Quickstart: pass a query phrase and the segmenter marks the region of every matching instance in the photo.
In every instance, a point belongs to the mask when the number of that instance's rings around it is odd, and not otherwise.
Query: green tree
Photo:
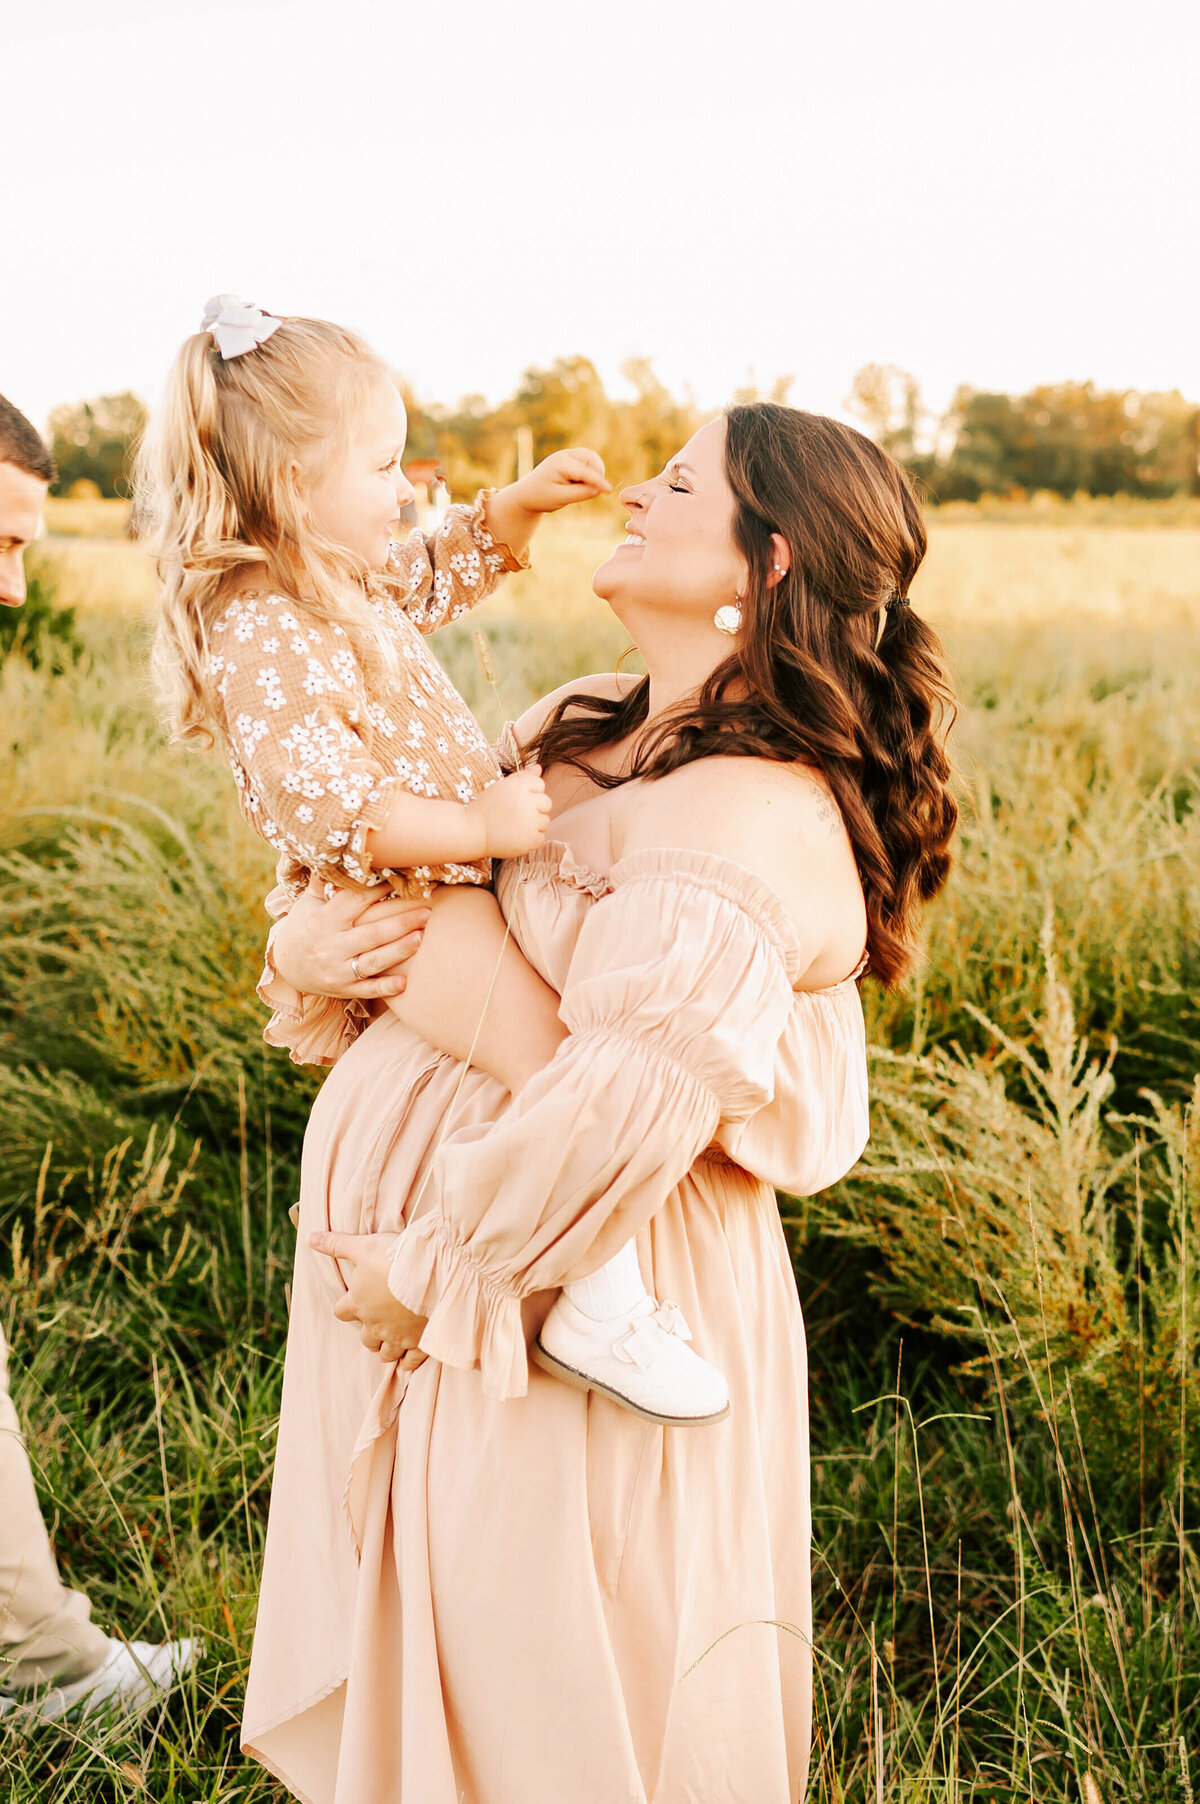
[[[1047,490],[1066,496],[1074,494],[1159,496],[1200,492],[1200,410],[1177,392],[1145,395],[1133,390],[1105,391],[1088,382],[1041,385],[1018,397],[960,389],[942,427],[952,446],[933,477],[937,498],[977,500],[981,494]]]
[[[1189,401],[1177,390],[1141,395],[1134,423],[1135,427],[1139,477],[1144,493],[1155,495],[1185,494],[1200,495],[1200,407]]]
[[[103,497],[128,496],[131,460],[148,418],[144,404],[136,395],[126,392],[100,397],[92,401],[57,407],[50,415],[49,436],[58,474],[52,492],[65,495],[80,478],[95,481]]]
[[[467,395],[454,410],[438,409],[435,436],[436,454],[446,474],[447,481],[454,495],[468,499],[481,487],[503,485],[513,480],[516,472],[515,422],[511,402],[492,408],[480,395]]]
[[[535,460],[540,460],[555,450],[574,445],[589,445],[606,455],[612,407],[594,363],[583,356],[560,358],[547,368],[529,367],[512,402],[513,425],[528,424],[533,434]]]
[[[956,392],[942,426],[952,444],[947,458],[939,464],[932,484],[937,500],[978,500],[983,493],[1006,493],[1016,480],[1012,473],[1018,463],[1022,421],[1011,396],[1001,393],[978,392],[963,384]]]
[[[868,364],[860,369],[853,378],[847,406],[863,423],[869,435],[899,461],[910,465],[918,455],[918,442],[925,416],[918,383],[913,375],[893,365]]]
[[[932,419],[923,404],[918,382],[912,374],[894,365],[867,364],[856,373],[845,406],[859,418],[869,436],[927,486],[932,485],[936,470],[936,458],[932,450],[922,448],[922,442],[931,436]]]
[[[632,358],[623,365],[621,373],[636,393],[632,401],[613,403],[604,452],[612,480],[618,486],[641,480],[660,471],[702,423],[703,417],[690,401],[677,401],[655,373],[648,359]]]

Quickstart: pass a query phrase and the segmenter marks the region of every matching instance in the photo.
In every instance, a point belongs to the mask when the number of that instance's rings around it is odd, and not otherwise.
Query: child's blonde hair
[[[395,381],[386,364],[354,332],[324,321],[286,316],[263,344],[224,361],[207,329],[185,340],[168,378],[163,405],[145,440],[137,465],[135,515],[151,543],[161,586],[161,608],[153,657],[159,691],[175,737],[209,746],[214,741],[208,662],[212,625],[230,595],[230,577],[249,568],[261,573],[261,589],[293,597],[313,623],[340,624],[366,672],[377,676],[391,663],[365,600],[367,584],[380,585],[360,560],[322,535],[310,519],[293,476],[292,463],[302,457],[315,472],[343,449],[356,417],[380,380]]]

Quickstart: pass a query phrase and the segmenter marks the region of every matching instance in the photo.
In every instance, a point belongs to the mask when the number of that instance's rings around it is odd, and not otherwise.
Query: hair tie
[[[888,616],[891,610],[897,608],[911,608],[911,600],[909,596],[896,591],[880,605],[873,649],[878,652],[885,630]]]
[[[280,317],[271,315],[234,295],[222,294],[212,298],[206,303],[200,330],[210,332],[223,360],[227,361],[245,354],[264,342],[272,335],[282,322]]]

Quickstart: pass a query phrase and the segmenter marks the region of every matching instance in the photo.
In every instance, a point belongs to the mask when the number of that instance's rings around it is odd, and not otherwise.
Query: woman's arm
[[[444,1052],[495,1077],[515,1096],[531,1077],[550,1062],[568,1033],[558,1016],[559,996],[530,966],[508,932],[492,891],[466,885],[443,885],[433,894],[431,915],[420,949],[407,966],[404,992],[388,999],[388,1009],[415,1033]]]
[[[552,1059],[567,1032],[558,1018],[558,994],[533,971],[507,932],[492,891],[468,885],[444,885],[435,890],[431,904],[417,910],[393,897],[361,907],[361,892],[343,892],[328,904],[310,891],[274,929],[271,964],[301,999],[320,995],[353,998],[364,1002],[381,997],[404,1024],[436,1048],[491,1074],[515,1095],[532,1075]],[[356,959],[361,978],[355,979],[351,961]]]

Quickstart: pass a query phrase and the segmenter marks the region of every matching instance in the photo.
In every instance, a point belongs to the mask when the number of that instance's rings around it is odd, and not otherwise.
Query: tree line
[[[896,367],[870,364],[856,373],[846,405],[865,431],[907,466],[931,503],[1048,491],[1061,495],[1164,497],[1200,493],[1200,407],[1177,391],[1101,390],[1090,382],[1045,384],[1018,396],[961,386],[943,416],[925,409],[915,377]],[[691,399],[672,396],[646,359],[630,360],[621,369],[631,394],[612,398],[591,360],[578,355],[527,369],[515,394],[496,406],[473,394],[452,407],[422,401],[406,386],[410,428],[406,460],[438,464],[456,498],[512,479],[523,447],[535,460],[569,444],[588,444],[600,451],[617,482],[630,482],[658,470],[707,416]],[[147,418],[143,402],[125,392],[53,410],[48,433],[59,474],[53,492],[128,495],[131,456]],[[741,389],[734,400],[791,400],[792,379],[782,379],[767,393]]]

